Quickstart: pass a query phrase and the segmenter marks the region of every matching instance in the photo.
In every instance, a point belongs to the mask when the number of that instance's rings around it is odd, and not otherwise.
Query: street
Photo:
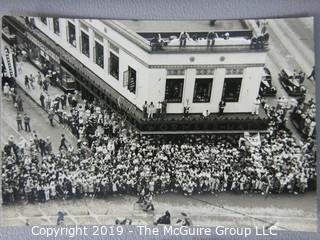
[[[39,203],[35,204],[18,204],[10,206],[4,206],[4,226],[24,225],[27,219],[30,225],[47,225],[56,224],[57,212],[60,211],[66,213],[65,220],[65,224],[114,224],[116,219],[122,220],[127,217],[133,220],[133,224],[151,224],[168,209],[171,214],[173,224],[181,216],[181,212],[185,212],[190,216],[194,225],[201,226],[250,227],[275,226],[278,230],[312,231],[316,231],[316,192],[299,195],[271,195],[267,197],[256,194],[248,194],[222,193],[215,195],[195,195],[191,197],[185,196],[181,194],[173,193],[155,196],[154,202],[155,208],[155,212],[144,212],[136,202],[138,197],[130,196],[111,195],[105,199],[95,199],[87,198],[80,200],[58,201],[51,201],[44,204]]]
[[[289,97],[281,85],[278,79],[278,75],[281,69],[288,69],[292,71],[295,69],[304,71],[308,77],[314,65],[314,42],[310,24],[310,18],[306,18],[305,20],[301,19],[275,19],[269,20],[269,25],[268,29],[270,36],[270,49],[268,53],[266,65],[270,70],[272,75],[273,81],[278,91],[277,96],[284,96]],[[305,79],[304,84],[307,90],[306,99],[315,98],[315,82],[307,79]]]
[[[21,89],[18,89],[18,93],[22,98],[24,102],[24,112],[30,116],[31,120],[31,132],[21,131],[17,131],[16,114],[16,110],[13,104],[11,98],[10,100],[3,98],[2,106],[3,106],[2,126],[3,126],[1,133],[1,146],[7,143],[9,136],[14,136],[14,139],[18,141],[22,136],[27,142],[32,136],[32,131],[34,130],[37,132],[38,138],[47,138],[49,135],[52,142],[53,150],[54,152],[58,151],[59,146],[60,142],[61,134],[66,134],[67,139],[70,144],[76,145],[76,140],[74,136],[69,132],[64,129],[58,122],[55,122],[55,127],[51,127],[49,122],[48,115],[45,111],[36,104]]]

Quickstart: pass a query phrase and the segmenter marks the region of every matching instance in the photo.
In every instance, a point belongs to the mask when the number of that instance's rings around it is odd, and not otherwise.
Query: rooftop
[[[150,53],[158,53],[205,52],[203,53],[212,52],[256,51],[265,49],[265,47],[252,47],[251,42],[253,31],[247,25],[245,20],[231,20],[184,21],[170,21],[138,20],[104,20],[105,24],[106,24],[122,34]],[[213,32],[215,41],[209,46],[208,37],[212,38]],[[185,32],[184,36],[186,36],[184,44],[181,43],[182,36],[182,32]]]
[[[244,30],[248,30],[247,25],[241,20],[217,20],[214,25],[210,25],[210,20],[204,21],[158,21],[150,20],[146,21],[136,20],[122,20],[118,21],[133,31],[138,33],[155,32],[180,32],[184,31],[189,32],[198,32],[221,31]]]

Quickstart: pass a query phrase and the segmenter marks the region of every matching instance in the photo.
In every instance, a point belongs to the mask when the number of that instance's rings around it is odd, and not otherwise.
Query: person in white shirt
[[[5,86],[3,88],[3,92],[5,97],[8,98],[9,98],[9,95],[10,87],[8,83],[5,83]]]
[[[254,115],[258,115],[259,114],[259,110],[260,104],[261,102],[259,98],[257,97],[253,104],[253,108],[252,113]]]
[[[205,110],[202,114],[204,118],[207,118],[209,115],[209,111],[207,110]]]
[[[154,106],[153,102],[151,102],[148,109],[148,117],[149,119],[153,119],[154,114],[155,110],[155,106]]]

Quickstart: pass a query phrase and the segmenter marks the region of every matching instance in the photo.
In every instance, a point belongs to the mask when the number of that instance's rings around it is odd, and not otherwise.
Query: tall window
[[[96,64],[100,66],[102,68],[104,68],[104,50],[103,45],[96,41],[95,42],[95,60]]]
[[[88,57],[90,56],[89,38],[88,34],[84,33],[86,32],[81,31],[81,52]]]
[[[135,94],[136,92],[136,71],[132,68],[129,66],[128,69],[128,90],[133,93]]]
[[[212,79],[196,79],[195,84],[193,100],[193,102],[210,102],[212,85]]]
[[[40,17],[41,22],[45,24],[46,26],[47,24],[47,18],[45,17]]]
[[[166,80],[165,99],[166,99],[168,103],[178,103],[182,102],[183,90],[184,79],[168,79]]]
[[[68,22],[68,41],[72,46],[76,47],[76,34],[75,25],[70,22]]]
[[[223,95],[222,96],[225,102],[238,102],[239,100],[240,92],[241,88],[242,78],[225,78],[224,83],[223,91]]]
[[[60,34],[60,31],[59,18],[53,18],[53,25],[54,33],[58,35]]]
[[[109,71],[110,75],[111,75],[118,80],[119,80],[119,57],[114,54],[111,52],[110,51],[110,56],[109,65],[110,63]]]

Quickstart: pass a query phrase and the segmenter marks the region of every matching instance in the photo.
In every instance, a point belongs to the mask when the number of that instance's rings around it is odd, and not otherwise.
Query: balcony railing
[[[239,30],[235,31],[216,31],[213,33],[205,32],[186,32],[182,38],[183,34],[178,32],[164,32],[152,33],[148,32],[144,33],[137,33],[149,41],[152,51],[157,53],[163,51],[163,52],[184,51],[204,51],[217,52],[224,51],[228,52],[246,50],[244,51],[253,50],[266,50],[268,46],[268,36],[263,36],[255,37],[252,32],[252,30]]]

